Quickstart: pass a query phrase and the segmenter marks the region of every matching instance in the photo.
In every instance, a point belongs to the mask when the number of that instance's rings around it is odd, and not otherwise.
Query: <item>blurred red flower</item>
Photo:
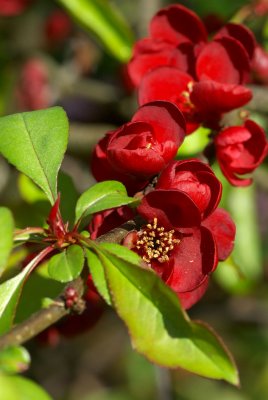
[[[268,145],[264,130],[256,123],[251,120],[247,120],[243,126],[233,126],[222,130],[215,138],[216,153],[219,164],[224,175],[231,184],[235,186],[248,186],[252,181],[252,179],[246,178],[242,178],[241,176],[252,172],[259,166],[267,154]]]

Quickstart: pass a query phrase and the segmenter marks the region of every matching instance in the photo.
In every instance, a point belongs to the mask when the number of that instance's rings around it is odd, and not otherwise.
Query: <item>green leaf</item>
[[[107,283],[113,303],[119,315],[127,325],[135,349],[144,355],[150,360],[165,367],[174,368],[179,367],[206,377],[217,379],[223,379],[234,384],[238,384],[239,380],[237,371],[232,359],[222,343],[211,330],[211,328],[195,322],[191,322],[186,313],[182,310],[176,294],[152,271],[141,268],[135,264],[125,261],[109,252],[102,250],[98,246],[96,250],[104,270]]]
[[[128,61],[131,55],[132,47],[134,40],[133,35],[127,23],[122,16],[119,11],[113,4],[106,0],[58,0],[75,19],[85,28],[96,35],[113,55],[119,60],[124,62]]]
[[[21,292],[23,285],[25,280],[32,268],[35,264],[37,258],[39,258],[38,254],[19,274],[12,278],[6,281],[0,285],[0,334],[4,334],[11,328],[13,321],[17,305]]]
[[[51,278],[56,280],[60,282],[67,282],[71,281],[79,276],[83,268],[84,262],[84,254],[83,250],[80,246],[76,245],[72,245],[62,252],[54,256],[49,260],[48,267],[48,272]]]
[[[52,400],[52,398],[45,392],[43,388],[42,388],[34,382],[26,378],[19,376],[12,376],[0,375],[1,399],[4,400]]]
[[[75,218],[75,208],[79,195],[77,191],[73,182],[72,178],[64,172],[60,171],[58,179],[58,191],[61,195],[60,209],[63,220],[69,222],[69,229],[71,229],[73,225]]]
[[[30,204],[32,204],[39,201],[47,201],[47,198],[44,192],[29,178],[25,175],[23,174],[19,174],[18,181],[18,188],[21,196],[23,200]]]
[[[59,107],[50,108],[50,109],[11,115],[0,118],[0,153],[12,164],[20,171],[33,180],[45,193],[51,204],[54,204],[57,196],[57,175],[67,146],[68,136],[68,121],[65,113],[63,109]]]
[[[76,209],[76,221],[89,215],[98,212],[112,208],[117,207],[124,205],[133,205],[138,203],[137,199],[128,196],[125,186],[121,183],[116,181],[105,181],[96,184],[83,193],[80,197],[77,202]]]
[[[0,353],[0,371],[4,372],[5,373],[16,373],[23,372],[28,369],[30,362],[30,356],[28,352],[24,347],[18,346],[10,346],[3,349]]]
[[[94,284],[97,289],[99,293],[109,305],[112,305],[112,301],[110,296],[109,289],[108,289],[105,276],[101,261],[100,261],[98,256],[95,253],[88,249],[86,249],[86,254],[89,268]]]
[[[0,244],[0,276],[1,276],[7,264],[10,252],[11,252],[13,243],[13,237],[14,223],[12,215],[9,209],[8,209],[4,207],[0,207],[0,239],[1,237]]]

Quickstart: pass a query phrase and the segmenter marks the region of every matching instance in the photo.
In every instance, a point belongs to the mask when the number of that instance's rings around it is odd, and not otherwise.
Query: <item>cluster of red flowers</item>
[[[92,171],[97,180],[117,179],[125,184],[130,194],[143,190],[137,212],[144,220],[144,225],[137,231],[129,233],[123,243],[139,254],[147,265],[155,271],[178,295],[184,308],[189,308],[200,299],[207,287],[210,273],[214,271],[219,261],[226,259],[232,251],[235,234],[235,225],[226,211],[217,207],[221,198],[222,185],[208,165],[196,159],[173,161],[186,134],[193,133],[201,125],[211,129],[211,146],[225,177],[235,186],[244,186],[251,183],[251,179],[242,176],[251,172],[262,162],[267,153],[267,140],[263,129],[256,123],[248,119],[241,126],[221,127],[223,114],[246,104],[252,97],[251,91],[244,85],[249,81],[256,44],[252,32],[242,25],[228,23],[208,42],[205,26],[196,14],[181,5],[172,5],[159,11],[152,19],[150,25],[150,36],[137,42],[134,47],[133,55],[128,65],[128,73],[138,92],[139,108],[130,122],[107,134],[97,145],[92,156]],[[93,239],[130,218],[134,213],[124,207],[96,215],[91,222],[90,228]]]

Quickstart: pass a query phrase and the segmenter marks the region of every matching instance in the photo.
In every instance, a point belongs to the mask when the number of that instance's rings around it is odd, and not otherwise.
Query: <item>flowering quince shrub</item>
[[[232,357],[220,338],[205,324],[191,320],[185,310],[189,309],[201,299],[207,290],[211,276],[220,262],[228,258],[234,248],[236,229],[235,224],[228,212],[219,206],[222,194],[222,184],[209,164],[216,159],[226,179],[234,186],[247,186],[253,181],[247,176],[259,166],[267,154],[267,140],[263,129],[254,121],[247,119],[239,126],[224,126],[222,120],[224,114],[246,104],[253,95],[245,85],[249,80],[256,43],[253,35],[245,26],[228,23],[209,41],[204,24],[195,13],[180,5],[172,5],[161,10],[151,20],[149,37],[136,42],[127,69],[137,92],[139,106],[130,121],[105,135],[96,146],[91,157],[91,170],[98,183],[78,195],[70,178],[59,171],[68,143],[68,121],[63,108],[56,107],[3,117],[0,121],[0,152],[34,187],[48,201],[50,210],[43,225],[16,230],[12,212],[4,206],[0,208],[1,225],[0,270],[2,281],[0,285],[0,347],[7,351],[10,345],[18,345],[43,331],[64,316],[74,314],[45,334],[50,342],[56,342],[59,334],[71,336],[92,325],[100,316],[105,302],[115,310],[127,326],[134,348],[153,362],[169,368],[182,368],[205,377],[225,380],[235,385],[239,383],[238,372]],[[50,278],[59,284],[62,293],[51,297],[47,294],[44,308],[24,321],[17,320],[17,309],[24,292],[25,283],[37,267],[45,268]],[[178,153],[182,144],[200,126],[209,128],[209,151],[202,149],[210,157],[179,159]],[[6,271],[10,254],[14,248],[22,245],[31,250],[20,271],[10,275]],[[20,346],[16,350],[21,358],[23,350]]]

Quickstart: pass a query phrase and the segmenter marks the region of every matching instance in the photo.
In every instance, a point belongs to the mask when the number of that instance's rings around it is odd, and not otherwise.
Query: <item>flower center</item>
[[[154,259],[161,263],[168,261],[169,259],[170,252],[174,249],[174,245],[179,243],[181,241],[174,237],[175,232],[174,230],[166,231],[164,227],[159,227],[158,225],[157,218],[154,217],[153,224],[148,224],[138,233],[139,237],[137,241],[136,246],[137,251],[142,257],[145,262],[150,263]]]

